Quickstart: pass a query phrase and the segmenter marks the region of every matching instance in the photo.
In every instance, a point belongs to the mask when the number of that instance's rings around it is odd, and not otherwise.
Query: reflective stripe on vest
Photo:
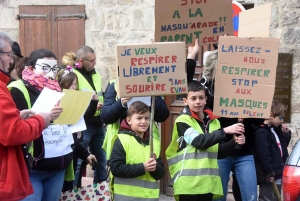
[[[103,99],[102,88],[101,77],[99,73],[97,72],[94,74],[92,74],[92,78],[96,91],[97,94],[99,99],[100,100],[98,101],[103,103]],[[73,72],[77,75],[78,79],[78,88],[81,92],[82,89],[87,89],[93,91],[95,91],[94,90],[87,80],[85,78],[79,71],[75,70]],[[95,116],[99,116],[100,114],[100,110],[96,110],[94,117]]]
[[[158,200],[159,196],[159,186],[154,178],[149,174],[151,173],[147,172],[143,175],[138,177],[126,179],[118,178],[115,177],[113,181],[114,197],[114,201],[133,200],[148,200],[146,199],[154,200]],[[138,164],[143,163],[149,159],[150,153],[150,145],[143,145],[138,142],[135,137],[127,134],[119,134],[117,135],[126,153],[126,164]],[[157,139],[153,139],[153,151],[158,158],[160,155],[160,143]]]
[[[201,159],[206,158],[213,159],[217,158],[218,154],[219,153],[211,152],[193,152],[191,153],[186,153],[186,155],[184,157],[185,160],[194,159]],[[183,155],[178,155],[178,156],[171,158],[168,160],[168,165],[170,166],[179,162],[182,161],[183,157]]]
[[[147,180],[142,180],[134,178],[117,178],[117,176],[114,180],[114,184],[119,184],[133,186],[145,188],[151,189],[155,189],[159,188],[159,186],[157,182],[155,181],[156,182],[145,181]]]
[[[200,126],[196,120],[188,115],[182,114],[177,118],[175,122],[172,136],[172,140],[166,151],[166,155],[168,162],[171,177],[173,182],[174,195],[185,194],[203,194],[212,193],[214,198],[222,197],[223,193],[221,179],[219,175],[218,162],[217,164],[218,148],[218,144],[212,146],[205,150],[199,150],[194,147],[189,145],[184,149],[178,152],[179,144],[177,140],[179,137],[176,124],[180,122],[187,124],[196,130],[201,134],[204,134]],[[209,133],[220,128],[220,124],[218,120],[212,120],[209,124]]]
[[[182,176],[192,176],[196,177],[200,175],[204,175],[219,176],[219,169],[213,168],[202,168],[200,169],[183,169],[181,173],[179,170],[176,174],[175,172],[174,178],[175,178],[180,174]],[[173,178],[172,181],[174,182]]]
[[[121,195],[117,194],[114,194],[114,201],[157,201],[160,199],[158,198],[135,198],[128,196]]]

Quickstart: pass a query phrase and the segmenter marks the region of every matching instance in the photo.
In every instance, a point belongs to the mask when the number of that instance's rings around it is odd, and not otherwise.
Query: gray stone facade
[[[280,38],[280,47],[279,52],[288,53],[293,53],[294,55],[293,67],[292,90],[292,114],[290,128],[293,133],[291,142],[289,147],[291,151],[292,146],[296,143],[300,136],[300,72],[300,10],[300,0],[246,0],[247,3],[253,3],[257,6],[268,3],[272,2],[272,14],[270,31],[272,37]]]
[[[115,47],[116,44],[123,44],[147,42],[154,38],[154,0],[0,0],[0,10],[1,8],[0,18],[1,30],[6,32],[11,36],[13,40],[19,40],[19,22],[16,17],[19,11],[19,5],[85,5],[86,11],[88,18],[85,24],[85,39],[86,45],[90,46],[96,51],[97,57],[97,69],[103,77],[103,86],[105,87],[110,79],[116,78]],[[294,54],[292,98],[292,122],[290,126],[293,132],[293,137],[291,143],[292,146],[300,136],[300,48],[300,0],[245,0],[246,3],[253,3],[257,6],[266,3],[273,2],[273,6],[271,30],[271,36],[276,37],[281,39],[280,48],[280,52],[286,52]]]

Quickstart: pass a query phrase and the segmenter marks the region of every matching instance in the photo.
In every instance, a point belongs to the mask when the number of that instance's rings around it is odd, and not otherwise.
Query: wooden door
[[[81,5],[79,6],[20,6],[18,18],[20,20],[19,24],[20,28],[20,34],[19,36],[21,51],[24,56],[29,56],[32,51],[39,48],[42,48],[50,50],[57,56],[58,62],[60,65],[62,56],[67,52],[71,51],[76,52],[79,47],[84,45],[85,41],[84,35],[86,14],[85,13],[85,6]]]

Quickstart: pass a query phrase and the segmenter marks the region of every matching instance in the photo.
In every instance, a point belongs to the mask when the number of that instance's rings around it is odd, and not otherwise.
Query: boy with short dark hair
[[[222,185],[219,173],[217,160],[218,152],[218,143],[224,141],[226,138],[226,134],[241,134],[241,140],[243,140],[244,126],[240,123],[221,129],[219,121],[217,119],[209,109],[203,109],[206,103],[205,88],[200,82],[192,82],[188,84],[188,94],[183,100],[185,105],[184,109],[176,120],[174,126],[172,140],[166,151],[171,177],[174,183],[173,185],[175,198],[180,201],[210,201],[223,195]]]
[[[140,101],[133,102],[128,109],[126,119],[121,122],[121,127],[119,133],[115,139],[111,154],[110,166],[113,177],[112,183],[113,195],[114,201],[135,200],[159,200],[159,186],[157,181],[165,176],[165,171],[163,163],[160,157],[160,143],[158,139],[153,138],[153,151],[156,158],[150,158],[149,134],[148,129],[150,122],[150,116],[149,107],[144,103]]]
[[[288,146],[291,136],[291,132],[286,126],[282,124],[286,110],[286,106],[281,103],[276,101],[273,101],[271,108],[270,118],[264,120],[263,124],[259,126],[254,128],[255,132],[255,161],[257,176],[257,180],[259,187],[259,200],[262,201],[277,200],[272,184],[275,180],[280,193],[281,191],[281,180],[283,172],[285,162],[288,156],[287,146]]]

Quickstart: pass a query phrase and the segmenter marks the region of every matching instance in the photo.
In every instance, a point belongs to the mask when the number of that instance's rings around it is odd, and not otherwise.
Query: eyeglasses
[[[92,63],[93,63],[97,60],[95,59],[93,59],[91,60],[83,58],[83,60],[86,60]]]
[[[51,70],[53,73],[57,73],[60,69],[60,67],[52,67],[52,68],[49,66],[44,66],[37,64],[35,65],[41,66],[44,72],[49,73]]]
[[[277,116],[280,121],[283,121],[284,120],[284,116]]]
[[[0,52],[0,54],[7,54],[7,56],[10,56],[8,57],[13,58],[14,54],[14,52],[12,51],[10,52]]]

